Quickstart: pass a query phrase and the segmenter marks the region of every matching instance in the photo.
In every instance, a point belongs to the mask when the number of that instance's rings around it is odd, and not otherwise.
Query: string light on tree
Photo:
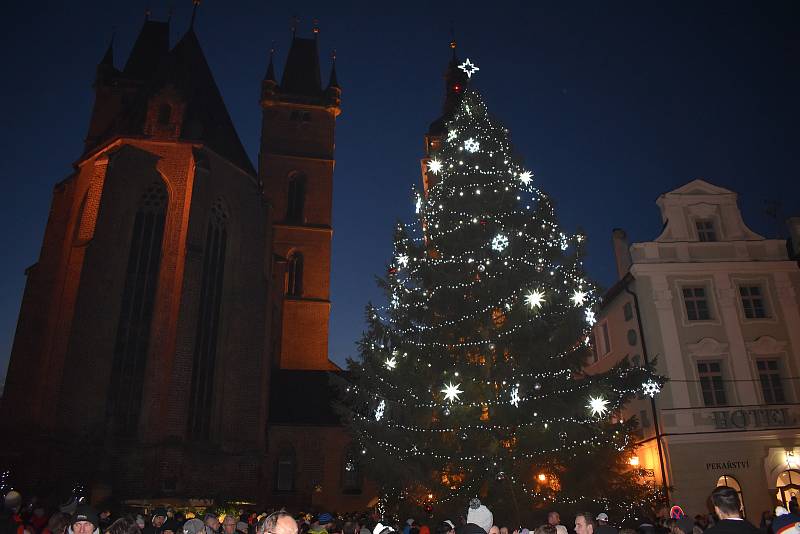
[[[595,397],[590,397],[587,407],[590,411],[592,416],[601,416],[609,409],[607,408],[609,401],[600,396]]]
[[[468,57],[459,67],[462,71],[466,73],[469,79],[476,72],[480,70],[475,64],[474,65]]]
[[[458,401],[460,394],[464,393],[459,388],[461,384],[455,385],[451,382],[446,385],[445,388],[440,391],[445,394],[445,400],[451,402]]]

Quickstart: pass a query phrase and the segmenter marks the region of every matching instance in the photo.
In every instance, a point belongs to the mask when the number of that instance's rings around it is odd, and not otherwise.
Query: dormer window
[[[717,234],[713,220],[705,219],[695,221],[696,227],[699,241],[704,242],[713,242],[717,241]]]

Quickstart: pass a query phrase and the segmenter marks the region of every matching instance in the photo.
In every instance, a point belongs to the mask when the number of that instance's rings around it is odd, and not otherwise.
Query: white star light
[[[660,387],[661,387],[658,383],[651,379],[650,379],[642,384],[643,390],[643,394],[651,397],[655,397],[660,391]]]
[[[581,306],[584,302],[587,295],[586,293],[580,290],[575,290],[572,297],[570,299],[575,306]]]
[[[464,392],[458,388],[461,384],[453,385],[451,381],[441,392],[445,394],[445,400],[451,402],[459,400],[459,395]]]
[[[491,244],[491,248],[496,251],[500,252],[508,246],[509,242],[508,238],[502,234],[497,234],[492,240]]]
[[[596,322],[596,318],[595,313],[591,310],[586,309],[585,314],[585,318],[589,326],[593,326]]]
[[[541,307],[543,302],[545,302],[544,298],[544,294],[537,290],[533,290],[526,295],[525,300],[526,304],[532,309]]]
[[[422,201],[421,197],[418,196],[416,200],[415,207],[416,213],[419,213],[421,209]]]
[[[471,78],[472,74],[480,70],[477,66],[471,62],[468,57],[463,64],[459,65],[459,68],[467,74],[468,78]]]
[[[395,368],[397,364],[397,361],[395,356],[391,356],[391,357],[386,359],[385,364],[386,368],[390,370],[396,369]]]
[[[441,170],[443,165],[439,160],[433,159],[428,162],[428,168],[430,172],[438,174]]]
[[[384,414],[385,408],[385,400],[381,400],[376,409],[374,414],[375,418],[376,421],[380,421],[382,418]]]
[[[452,141],[456,139],[457,135],[457,130],[455,129],[451,130],[449,130],[447,138],[447,141]]]
[[[532,180],[533,174],[529,171],[525,171],[521,173],[520,172],[519,178],[522,183],[526,186],[529,185]]]
[[[404,254],[402,255],[397,256],[396,260],[399,266],[404,267],[408,266],[409,258],[407,255]]]
[[[511,394],[510,402],[513,406],[517,407],[519,403],[520,399],[519,392],[519,386],[517,385],[512,389]]]
[[[597,415],[601,416],[608,410],[607,405],[610,402],[599,396],[597,397],[589,397],[589,403],[586,407],[590,409],[592,417],[593,416]]]
[[[464,149],[468,151],[469,152],[474,153],[478,151],[479,149],[479,142],[472,138],[468,138],[464,143]]]

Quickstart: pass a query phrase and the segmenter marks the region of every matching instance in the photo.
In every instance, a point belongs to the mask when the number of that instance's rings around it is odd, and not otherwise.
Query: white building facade
[[[695,180],[657,199],[665,227],[654,241],[628,245],[621,230],[615,230],[614,242],[620,281],[606,294],[595,328],[595,355],[585,369],[588,374],[603,371],[627,356],[633,363],[656,362],[657,372],[670,380],[653,400],[641,397],[626,408],[626,415],[637,415],[643,428],[637,457],[630,459],[647,481],[668,487],[671,504],[680,504],[688,514],[705,513],[710,492],[718,485],[727,485],[740,490],[746,515],[757,524],[761,513],[800,494],[800,296],[800,268],[785,240],[764,238],[750,230],[742,219],[735,193],[701,180]],[[796,244],[800,226],[794,218],[792,233]]]

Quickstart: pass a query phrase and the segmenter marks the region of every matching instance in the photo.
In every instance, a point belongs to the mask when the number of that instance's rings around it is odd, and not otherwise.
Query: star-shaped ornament
[[[585,318],[589,326],[593,326],[596,322],[596,317],[595,313],[591,310],[586,309],[585,314]]]
[[[386,359],[385,364],[386,368],[390,370],[392,370],[396,368],[397,362],[396,358],[397,357],[393,356],[391,357]]]
[[[579,306],[583,305],[587,295],[586,293],[580,290],[575,290],[572,297],[569,298],[575,306]]]
[[[533,290],[526,295],[525,299],[525,303],[532,309],[541,307],[544,301],[544,294],[538,290]]]
[[[590,397],[589,402],[587,406],[591,412],[591,416],[601,416],[608,410],[607,406],[609,403],[609,401],[599,396],[597,397]]]
[[[407,255],[403,254],[404,255],[398,255],[396,259],[398,264],[402,267],[406,267],[407,266],[409,261],[409,257]]]
[[[468,57],[463,64],[459,65],[459,69],[466,73],[469,79],[475,72],[480,70],[476,65],[471,62]]]
[[[527,186],[531,183],[533,175],[530,171],[525,171],[521,173],[520,172],[519,178],[522,183]]]
[[[445,394],[445,400],[451,402],[459,400],[459,395],[464,392],[459,389],[460,384],[454,385],[451,381],[444,389],[440,391]]]
[[[435,159],[428,161],[428,168],[430,172],[438,174],[441,170],[443,166],[441,162]]]

